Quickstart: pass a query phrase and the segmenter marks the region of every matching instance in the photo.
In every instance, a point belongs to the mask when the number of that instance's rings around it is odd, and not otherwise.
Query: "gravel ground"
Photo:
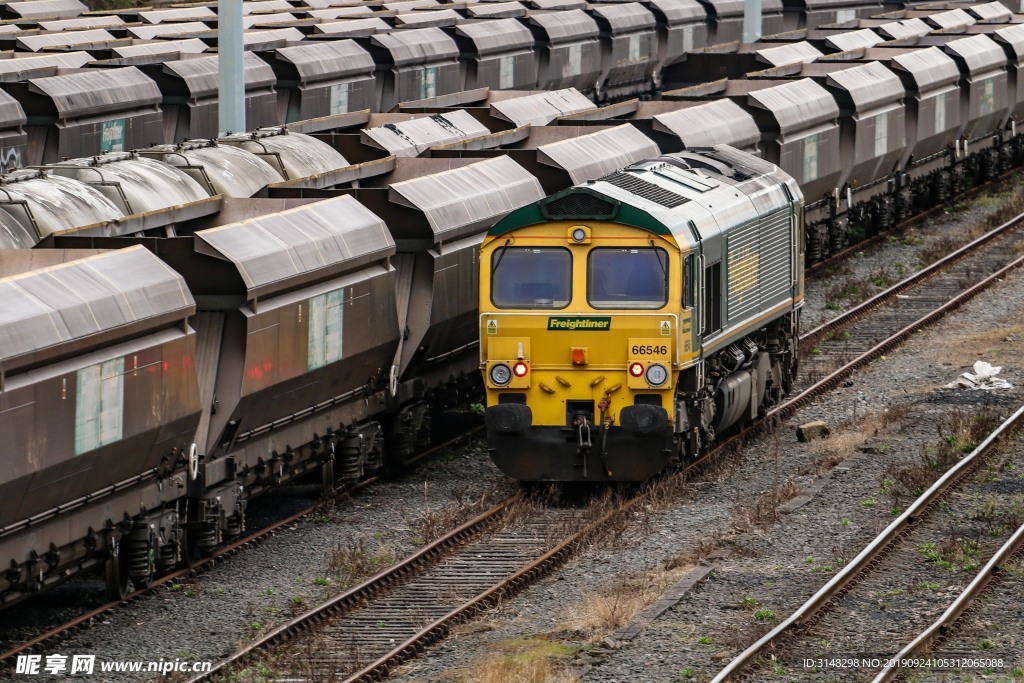
[[[502,477],[490,462],[477,438],[449,449],[400,480],[375,485],[349,499],[226,561],[192,582],[162,588],[116,611],[103,623],[73,636],[44,654],[97,654],[97,661],[175,661],[215,661],[232,654],[241,643],[248,642],[316,602],[414,552],[426,540],[472,517],[484,504],[515,491],[515,484]],[[158,680],[160,675],[109,674],[107,679],[97,672],[91,680]]]
[[[977,680],[983,676],[989,680],[1024,681],[1024,555],[1019,554],[1004,566],[1002,575],[975,602],[974,608],[964,617],[962,627],[956,630],[929,657],[937,660],[950,659],[973,662],[974,666],[960,666],[964,670],[955,672],[923,670],[914,671],[907,676],[908,683],[959,682]],[[1009,456],[996,476],[992,476],[980,495],[994,512],[1008,513],[994,538],[1002,545],[1013,532],[1008,526],[1024,524],[1024,434],[1018,433],[1000,449]],[[999,504],[993,507],[996,495]]]
[[[868,248],[842,263],[828,267],[808,278],[802,321],[805,330],[809,330],[835,317],[844,310],[898,282],[947,253],[982,235],[1021,210],[1019,189],[1024,185],[1024,176],[1017,174],[1001,184],[994,192],[972,201],[952,205],[940,215],[888,238],[884,243]]]
[[[405,667],[399,681],[558,680],[613,681],[678,680],[695,662],[680,651],[684,643],[703,648],[709,660],[725,648],[697,642],[716,618],[698,611],[663,628],[659,620],[631,644],[607,654],[599,651],[602,638],[628,621],[630,615],[657,598],[662,587],[678,578],[702,554],[715,547],[731,547],[737,555],[770,553],[790,540],[788,561],[763,563],[772,568],[759,583],[746,587],[756,604],[766,605],[787,592],[790,575],[809,580],[794,589],[793,600],[806,598],[827,577],[824,569],[836,554],[855,552],[893,518],[881,489],[889,454],[877,453],[856,459],[836,471],[835,482],[816,496],[822,517],[797,532],[793,516],[753,537],[736,534],[765,512],[757,508],[776,483],[777,490],[803,487],[834,460],[855,453],[859,430],[870,432],[893,419],[887,429],[936,441],[936,427],[961,414],[994,403],[1008,409],[1024,397],[1020,386],[1024,379],[1024,325],[1018,324],[1024,314],[1024,279],[1017,274],[933,329],[917,335],[891,355],[853,377],[852,385],[805,409],[779,432],[779,442],[768,437],[637,519],[630,544],[591,549],[565,569],[475,623]],[[1002,375],[1017,387],[999,394],[938,390],[979,359],[1006,366]],[[907,235],[896,244],[899,256],[892,256],[893,243],[849,261],[850,276],[861,279],[897,258],[903,264],[932,241]],[[854,424],[842,431],[854,435],[835,439],[842,453],[823,452],[795,442],[794,426],[818,418],[833,426]],[[974,235],[960,224],[983,221],[996,201],[952,213],[957,220],[941,227],[965,242]],[[831,316],[825,283],[808,282],[808,318]],[[579,671],[576,651],[596,651],[603,663]],[[872,508],[861,504],[873,496],[877,503]]]
[[[553,680],[577,676],[564,666],[578,650],[586,649],[618,627],[714,547],[732,547],[737,553],[763,552],[760,547],[790,534],[789,521],[769,528],[754,544],[738,535],[759,517],[765,495],[808,485],[836,456],[796,444],[790,425],[775,439],[767,438],[639,513],[623,542],[593,547],[561,572],[471,624],[423,658],[408,664],[398,681],[485,680],[497,669],[495,680]],[[54,649],[61,654],[97,654],[103,660],[217,660],[315,601],[337,591],[347,569],[381,567],[412,552],[428,533],[467,519],[477,507],[465,503],[510,493],[516,487],[493,468],[478,441],[425,465],[402,480],[376,486],[328,512],[227,561],[194,582],[159,591],[118,611],[105,623],[84,631]],[[1024,324],[1008,324],[1024,315],[1024,280],[1016,276],[933,331],[922,333],[888,358],[854,377],[852,385],[800,413],[792,424],[821,418],[834,427],[872,415],[884,425],[884,411],[912,404],[927,404],[936,421],[951,410],[992,400],[991,395],[934,392],[979,357],[1008,366],[1003,375],[1015,385],[1024,384],[1024,351],[1016,340],[1024,338]],[[691,630],[677,631],[664,640],[642,637],[581,674],[585,680],[675,680],[691,662],[678,656],[680,638],[699,637],[707,618],[695,613]],[[934,226],[903,236],[873,253],[854,258],[825,284],[808,282],[806,324],[833,314],[839,300],[828,292],[842,278],[868,279],[873,272],[906,268],[934,241],[925,235]],[[968,230],[959,226],[979,222],[1004,200],[996,198],[952,214],[940,229],[965,241]],[[879,486],[881,458],[862,458],[836,479]],[[755,599],[768,599],[782,578],[757,588]],[[526,664],[527,673],[502,674],[510,660]],[[155,680],[161,677],[118,674],[108,680]],[[804,543],[828,543],[819,530]],[[1003,400],[1019,400],[1020,390],[1003,393]],[[813,553],[801,549],[794,565]],[[886,511],[877,510],[880,524],[888,519]],[[876,530],[867,523],[861,532],[868,536]],[[822,493],[832,504],[832,486]]]
[[[57,627],[78,616],[107,603],[103,577],[93,574],[78,577],[30,599],[18,603],[0,613],[0,653],[14,647],[46,630]],[[320,486],[297,483],[287,485],[266,496],[250,501],[247,511],[247,527],[252,531],[265,527],[277,520],[288,517],[316,503],[320,494]]]
[[[904,537],[866,578],[854,584],[838,604],[816,623],[777,650],[774,665],[757,671],[765,679],[805,681],[871,680],[878,671],[865,665],[844,670],[826,664],[804,665],[803,658],[837,658],[882,659],[893,654],[942,613],[1017,526],[1024,511],[1024,456],[1019,449],[1024,439],[1019,434],[998,454],[993,454]],[[764,621],[773,626],[799,605],[803,596],[817,589],[866,542],[864,530],[891,520],[892,514],[912,495],[908,490],[896,495],[898,476],[881,482],[851,481],[855,466],[842,479],[842,495],[821,496],[787,519],[787,534],[768,537],[764,554],[725,563],[703,587],[665,618],[665,626],[681,616],[690,621],[696,613],[707,615],[707,639],[724,644],[751,628],[751,615],[758,616],[757,607],[742,609],[742,600],[767,581],[781,586],[764,604],[775,606],[775,618]],[[874,439],[882,451],[873,457],[894,462],[920,462],[924,453],[941,450],[955,457],[973,446],[974,440],[958,440],[955,450],[937,438],[934,431],[921,429],[930,423],[931,403],[918,404],[901,429],[884,432]],[[690,650],[703,659],[738,652],[710,644]],[[709,677],[721,666],[716,661],[709,667],[693,667],[701,679]],[[975,434],[979,439],[995,425],[987,424]],[[794,564],[802,551],[811,553]],[[821,528],[830,528],[831,534],[820,534]]]

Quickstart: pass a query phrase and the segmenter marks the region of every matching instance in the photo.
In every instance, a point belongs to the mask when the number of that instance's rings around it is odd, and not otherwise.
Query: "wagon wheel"
[[[115,540],[112,544],[105,563],[105,578],[107,598],[112,601],[123,600],[127,593],[128,585],[128,572],[120,548],[120,544]]]

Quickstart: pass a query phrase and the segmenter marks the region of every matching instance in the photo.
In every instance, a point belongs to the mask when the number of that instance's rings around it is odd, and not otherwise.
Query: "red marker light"
[[[629,373],[634,377],[641,377],[644,372],[644,368],[643,363],[635,362],[629,365]]]
[[[519,361],[513,367],[513,372],[516,377],[524,377],[528,372],[528,366],[525,362]]]

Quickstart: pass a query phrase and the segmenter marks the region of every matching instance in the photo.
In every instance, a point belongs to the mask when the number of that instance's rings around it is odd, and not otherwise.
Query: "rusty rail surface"
[[[881,556],[888,552],[947,492],[965,477],[991,449],[999,438],[1014,428],[1024,415],[1024,405],[996,429],[970,453],[945,473],[896,519],[892,522],[850,562],[785,620],[737,656],[712,679],[712,683],[720,683],[741,678],[743,669],[754,663],[777,641],[803,626],[811,624],[836,600],[844,595],[850,585],[867,575],[877,563]]]
[[[444,637],[455,626],[530,585],[569,559],[581,546],[646,497],[640,494],[591,521],[582,520],[582,528],[561,539],[550,533],[524,539],[523,530],[533,524],[542,530],[545,524],[554,532],[565,519],[565,510],[542,510],[540,514],[507,530],[495,529],[516,501],[524,498],[518,495],[499,504],[390,569],[277,628],[192,681],[231,676],[234,668],[251,661],[258,652],[280,647],[295,637],[311,638],[315,632],[342,631],[335,622],[349,617],[357,628],[376,619],[369,602],[374,599],[387,600],[386,592],[406,590],[417,579],[425,582],[412,588],[412,600],[406,596],[392,597],[385,609],[404,624],[360,630],[354,636],[352,626],[340,635],[324,638],[332,648],[318,642],[316,650],[319,666],[331,665],[331,670],[316,672],[348,681],[372,681],[385,677],[396,667]],[[483,586],[466,599],[456,598],[457,583],[472,583],[473,572],[465,568],[482,560],[484,567],[476,569]],[[359,662],[356,653],[341,651],[357,638],[364,648],[380,650],[372,661]],[[434,592],[425,575],[443,565],[453,568]],[[495,580],[502,554],[509,556],[516,569]],[[428,603],[439,613],[422,626],[409,628],[410,624],[432,612],[422,606]],[[349,615],[366,606],[369,615]],[[394,636],[402,632],[402,625],[408,633],[400,642]],[[445,598],[455,602],[450,607],[444,604]],[[530,547],[530,540],[537,540],[535,547]]]
[[[801,335],[801,343],[811,344],[863,317],[868,313],[892,300],[904,292],[946,269],[970,255],[975,253],[995,239],[1006,235],[1024,223],[1024,214],[1019,214],[974,240],[966,244],[892,286],[868,299],[857,306],[842,313],[831,320]]]

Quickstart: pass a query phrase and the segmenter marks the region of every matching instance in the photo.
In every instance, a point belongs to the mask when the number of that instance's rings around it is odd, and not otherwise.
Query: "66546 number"
[[[668,349],[667,345],[632,345],[631,350],[632,356],[653,355],[665,355],[668,353]]]

